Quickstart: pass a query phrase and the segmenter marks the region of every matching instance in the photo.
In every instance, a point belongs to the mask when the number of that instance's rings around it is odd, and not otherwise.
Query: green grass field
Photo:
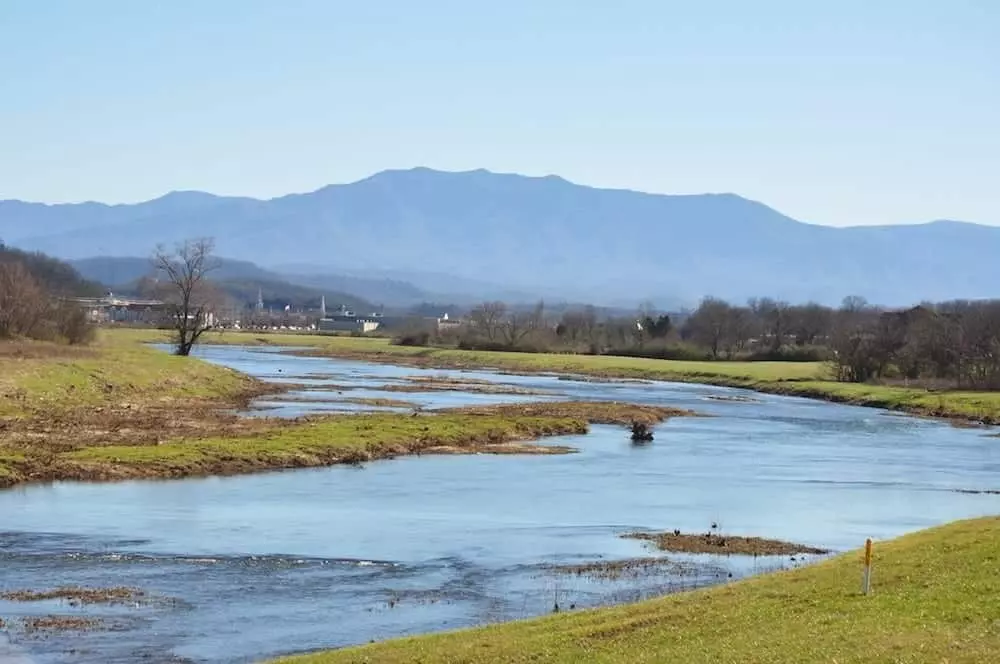
[[[118,445],[89,447],[61,454],[59,461],[66,476],[84,479],[116,479],[138,477],[184,477],[202,475],[220,475],[286,468],[312,467],[349,462],[358,462],[426,451],[457,453],[468,451],[497,452],[511,451],[530,452],[563,451],[565,448],[524,445],[512,447],[510,443],[548,436],[585,433],[587,429],[586,421],[568,418],[483,416],[458,414],[417,417],[395,414],[364,415],[334,416],[253,428],[241,435],[219,436],[168,441],[157,445]]]
[[[560,663],[632,664],[650,662],[682,662],[686,664],[753,663],[869,663],[873,662],[975,664],[1000,661],[1000,518],[992,517],[955,523],[876,544],[873,595],[861,596],[861,553],[855,551],[812,566],[761,576],[719,587],[668,596],[631,605],[569,613],[458,632],[403,639],[373,645],[278,660],[284,664],[455,664]]]
[[[23,416],[131,401],[166,401],[174,399],[228,400],[260,388],[258,382],[237,372],[198,361],[190,361],[136,343],[138,336],[101,330],[95,343],[87,347],[70,347],[38,342],[0,342],[0,416]]]
[[[569,373],[612,378],[630,378],[701,383],[750,389],[763,392],[799,396],[902,411],[921,415],[996,423],[1000,423],[1000,392],[931,392],[925,389],[896,386],[842,383],[831,380],[829,368],[822,363],[677,361],[609,356],[590,356],[563,354],[538,354],[393,346],[387,339],[295,334],[226,333],[206,335],[205,343],[273,345],[299,346],[314,354],[447,368],[494,368],[507,371]],[[148,340],[163,333],[139,330],[123,330],[114,334]]]
[[[729,379],[740,382],[823,379],[828,373],[823,363],[694,361],[661,360],[610,356],[594,356],[548,353],[520,353],[497,351],[473,351],[392,345],[387,338],[294,334],[239,332],[223,332],[205,334],[202,341],[206,344],[296,346],[332,356],[354,356],[373,360],[409,362],[447,367],[491,367],[508,370],[533,372],[578,373],[597,376],[673,380],[702,378]],[[140,341],[165,340],[165,333],[151,330],[122,329],[109,332],[116,337]]]

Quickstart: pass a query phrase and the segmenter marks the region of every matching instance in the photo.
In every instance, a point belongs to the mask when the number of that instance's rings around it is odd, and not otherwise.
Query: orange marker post
[[[871,538],[867,538],[865,545],[864,563],[863,586],[863,592],[865,595],[869,595],[871,590],[871,577],[872,555],[873,542]]]

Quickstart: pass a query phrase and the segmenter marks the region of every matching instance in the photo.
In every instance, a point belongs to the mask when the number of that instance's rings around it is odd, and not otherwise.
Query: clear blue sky
[[[1000,2],[951,0],[734,2],[565,0],[266,0],[74,1],[0,0],[0,197],[45,201],[135,202],[181,188],[266,197],[359,179],[379,170],[424,165],[453,171],[479,168],[536,175],[555,173],[584,184],[676,193],[733,191],[807,221],[836,225],[912,222],[946,217],[1000,225]]]

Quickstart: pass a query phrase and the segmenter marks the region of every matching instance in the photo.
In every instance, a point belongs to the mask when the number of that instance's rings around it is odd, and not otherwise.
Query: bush
[[[431,335],[429,331],[425,330],[411,331],[401,333],[398,337],[393,338],[391,344],[402,346],[429,346],[431,339]]]
[[[91,342],[95,335],[94,327],[89,321],[86,313],[82,308],[71,303],[61,302],[53,308],[53,316],[56,332],[59,338],[71,345],[87,344]]]
[[[83,309],[71,302],[56,300],[41,285],[22,263],[15,262],[0,262],[0,338],[23,337],[51,341],[60,341],[72,344],[88,343],[93,337],[93,330]]]
[[[629,357],[637,357],[655,359],[693,361],[703,361],[713,359],[708,351],[692,345],[681,343],[674,343],[670,344],[664,344],[648,345],[641,347],[634,346],[619,348],[614,347],[606,349],[602,354]]]
[[[776,350],[764,350],[755,352],[746,357],[746,361],[770,361],[793,362],[824,362],[830,360],[832,356],[829,348],[817,346],[793,346],[785,345]]]

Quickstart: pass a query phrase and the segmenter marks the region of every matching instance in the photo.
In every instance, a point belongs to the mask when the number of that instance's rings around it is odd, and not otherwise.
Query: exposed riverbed
[[[838,551],[859,546],[865,537],[886,538],[952,519],[1000,512],[1000,496],[973,492],[998,488],[1000,441],[987,429],[967,429],[875,410],[691,384],[590,382],[550,376],[428,370],[299,356],[262,348],[204,347],[200,356],[266,380],[296,384],[295,391],[255,402],[251,414],[285,416],[359,410],[413,410],[546,400],[614,400],[690,409],[713,417],[672,419],[656,428],[653,444],[633,446],[622,427],[592,426],[591,434],[551,440],[580,450],[565,456],[452,456],[408,458],[344,467],[177,481],[29,486],[0,493],[0,591],[70,586],[139,588],[143,602],[75,605],[59,599],[34,602],[0,601],[0,616],[9,626],[0,630],[0,660],[15,653],[31,662],[243,662],[285,653],[502,620],[644,597],[800,563],[803,559],[667,555],[671,564],[642,563],[638,574],[586,573],[592,561],[659,556],[641,541],[619,538],[624,532],[669,530],[757,535]],[[98,618],[75,629],[23,629],[30,618],[50,615]]]

